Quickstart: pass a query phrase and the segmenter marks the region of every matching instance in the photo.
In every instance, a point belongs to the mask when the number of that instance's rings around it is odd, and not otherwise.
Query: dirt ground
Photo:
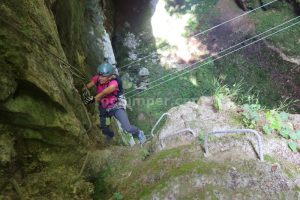
[[[224,24],[212,30],[208,35],[207,46],[208,50],[212,53],[216,53],[242,41],[248,35],[253,35],[255,31],[255,26],[253,22],[246,16],[239,17],[233,20],[228,23],[223,23],[243,14],[245,12],[239,8],[234,1],[230,0],[222,0],[217,3],[215,9],[218,14],[219,12],[219,17],[212,18],[211,22],[211,26],[216,26],[222,23]]]
[[[280,47],[276,47],[270,48],[266,40],[262,40],[265,42],[259,42],[251,45],[244,49],[239,52],[243,57],[247,59],[248,55],[255,55],[257,63],[268,71],[273,81],[278,85],[282,86],[282,88],[289,88],[286,90],[282,91],[282,96],[291,97],[295,99],[300,99],[300,86],[297,80],[293,74],[299,74],[300,68],[299,64],[297,62],[291,63],[295,65],[292,70],[284,73],[281,72],[273,66],[269,59],[265,57],[264,52],[269,51],[286,61],[289,60],[285,58],[283,51]],[[255,33],[255,26],[254,22],[250,19],[248,15],[245,15],[222,25],[216,28],[209,32],[207,42],[207,48],[211,55],[215,55],[221,51],[230,47],[258,34],[259,33]],[[211,22],[211,27],[219,25],[219,24],[243,14],[246,12],[239,8],[236,3],[232,0],[220,0],[215,7],[216,13],[220,14],[216,17],[212,17]],[[299,102],[295,104],[297,108],[300,108],[300,104]],[[293,61],[298,59],[292,58]],[[249,15],[256,13],[254,12]],[[246,45],[247,43],[242,44]]]

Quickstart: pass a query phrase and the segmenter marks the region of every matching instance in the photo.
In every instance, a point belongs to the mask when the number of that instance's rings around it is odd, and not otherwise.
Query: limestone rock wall
[[[73,181],[79,173],[83,158],[86,154],[88,141],[86,130],[90,125],[85,107],[82,103],[78,89],[82,87],[83,82],[87,82],[96,66],[103,61],[103,43],[101,39],[105,32],[103,10],[102,12],[103,1],[95,0],[76,1],[72,0],[36,0],[32,1],[24,0],[17,1],[3,0],[0,4],[0,109],[0,178],[0,194],[14,198],[24,198],[33,199],[46,194],[46,198],[53,199],[70,198],[89,199],[93,189],[92,184],[84,181]],[[77,187],[82,188],[78,192]]]

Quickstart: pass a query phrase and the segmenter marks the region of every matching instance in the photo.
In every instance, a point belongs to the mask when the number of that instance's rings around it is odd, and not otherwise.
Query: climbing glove
[[[92,96],[88,96],[90,97],[85,97],[83,98],[83,102],[86,106],[87,105],[95,102],[95,98]]]
[[[83,97],[87,97],[91,96],[91,95],[88,89],[87,88],[83,88],[82,93]]]

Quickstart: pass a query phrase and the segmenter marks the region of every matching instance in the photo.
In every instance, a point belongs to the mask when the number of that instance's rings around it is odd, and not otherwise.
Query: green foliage
[[[278,111],[274,109],[266,112],[266,122],[262,125],[262,129],[265,134],[269,135],[273,132],[277,132],[282,138],[293,140],[288,143],[289,148],[294,152],[296,152],[298,147],[297,146],[296,140],[300,140],[300,130],[295,131],[292,124],[288,122],[288,114],[285,112],[278,112]],[[260,121],[261,117],[259,113],[261,109],[261,108],[260,104],[256,103],[257,104],[245,104],[243,107],[242,120],[245,126],[254,129],[254,128],[258,128],[257,126],[257,122]]]
[[[214,108],[218,111],[221,111],[223,109],[222,104],[222,100],[224,99],[224,95],[221,93],[217,95],[214,95],[213,104]]]
[[[213,97],[213,104],[214,108],[218,111],[221,111],[223,109],[222,104],[223,99],[224,101],[225,96],[227,96],[228,95],[230,90],[229,89],[227,85],[225,85],[221,86],[220,82],[218,80],[214,79],[214,86],[216,87]]]
[[[278,107],[278,102],[282,99],[281,94],[282,88],[274,84],[273,81],[268,74],[269,72],[262,67],[266,63],[260,63],[256,56],[247,54],[243,55],[243,51],[239,54],[235,54],[227,56],[215,62],[212,73],[216,76],[224,76],[227,78],[223,80],[223,84],[232,85],[242,82],[243,83],[236,100],[241,104],[255,104],[258,98],[261,105],[265,107],[266,105],[270,108],[274,107]],[[265,58],[268,59],[269,64],[275,68],[280,68],[280,66],[285,65],[285,67],[289,67],[284,63],[280,62],[273,54],[265,53]],[[268,52],[268,49],[261,49],[262,52]],[[275,88],[272,90],[268,89],[270,88]]]
[[[283,125],[279,131],[278,129],[279,134],[283,137],[287,139],[291,138],[290,135],[293,134],[294,131],[293,128],[292,124],[288,123],[287,123]]]
[[[218,111],[221,111],[223,108],[222,104],[225,97],[228,97],[232,99],[236,97],[239,93],[241,89],[242,85],[242,83],[234,84],[233,85],[231,88],[226,84],[221,85],[221,80],[214,79],[213,84],[215,88],[214,90],[215,90],[213,97],[213,104],[214,108]],[[225,77],[221,78],[224,79],[225,79]]]
[[[294,110],[293,107],[295,104],[299,102],[300,101],[296,99],[286,98],[281,101],[280,102],[277,108],[276,109],[277,111],[285,111],[285,112],[292,111]],[[286,116],[282,116],[282,117],[287,119],[288,115],[286,112],[285,115]],[[282,113],[284,114],[284,112],[283,112]]]
[[[107,191],[110,191],[109,185],[107,183],[107,178],[112,175],[112,170],[108,165],[107,169],[102,172],[99,176],[95,182],[95,188],[94,195],[94,199],[102,199],[106,196],[103,195],[109,192]]]
[[[294,152],[297,152],[298,146],[297,148],[297,143],[293,141],[291,142],[289,142],[288,145],[290,149]]]
[[[136,103],[132,106],[134,106],[133,112],[129,112],[129,116],[131,120],[137,122],[137,126],[144,130],[146,132],[150,132],[152,128],[156,121],[160,116],[171,108],[185,103],[189,101],[197,101],[200,96],[205,96],[212,95],[215,87],[214,88],[213,81],[214,77],[211,72],[212,72],[213,62],[211,62],[206,65],[202,66],[190,73],[186,74],[159,86],[153,89],[147,91],[139,96],[133,98],[127,97],[129,102],[137,102],[138,97],[142,103]],[[156,65],[149,65],[148,68],[152,75],[153,70],[157,70],[161,71],[153,75],[153,79],[157,79],[163,76],[175,72],[172,70],[168,70],[161,68]],[[137,119],[140,112],[142,112],[147,116],[147,121],[138,121]],[[162,82],[166,80],[172,76],[170,76],[158,82],[154,83],[150,85],[150,87]],[[190,80],[192,75],[195,78],[196,84]],[[178,75],[181,72],[175,73],[172,77]]]
[[[260,119],[261,118],[259,114],[260,108],[261,110],[261,105],[259,104],[246,104],[243,106],[243,110],[244,110],[242,114],[243,117],[242,120],[245,126],[249,128],[255,128],[257,124],[257,123]]]
[[[264,52],[265,59],[257,59],[257,53],[249,54],[249,52],[241,52],[226,56],[219,60],[210,63],[206,65],[198,64],[202,66],[187,75],[182,75],[178,78],[172,80],[153,89],[147,91],[136,98],[153,99],[154,101],[146,105],[134,105],[133,111],[129,113],[130,120],[136,123],[137,126],[141,128],[146,132],[150,132],[152,127],[161,114],[173,107],[203,96],[206,96],[215,94],[214,101],[214,105],[217,110],[222,110],[222,101],[225,97],[223,92],[215,91],[216,88],[212,80],[217,77],[225,76],[226,80],[221,84],[230,87],[231,93],[233,84],[240,83],[243,76],[243,86],[236,97],[236,100],[240,103],[254,104],[258,96],[261,107],[266,106],[270,108],[275,107],[282,98],[282,91],[284,88],[277,84],[275,85],[270,75],[269,66],[275,69],[282,67],[287,69],[290,68],[289,64],[282,61],[277,55],[266,48],[262,47],[259,51]],[[217,1],[197,1],[193,0],[185,1],[184,6],[176,4],[181,4],[170,0],[166,6],[169,12],[176,15],[182,15],[188,13],[194,15],[189,21],[189,25],[186,36],[192,34],[195,29],[201,30],[205,30],[209,21],[213,16],[212,10]],[[158,63],[153,63],[150,59],[139,63],[140,66],[145,66],[149,69],[150,73],[150,87],[162,82],[179,74],[179,72],[171,75],[177,69],[167,69]],[[255,22],[259,20],[263,20],[270,25],[265,24],[260,31],[264,31],[274,25],[262,18],[255,18]],[[275,19],[271,21],[275,24],[282,23],[283,13]],[[197,85],[192,84],[188,77],[192,75],[196,77]],[[142,111],[148,120],[136,120]],[[168,44],[162,40],[157,43],[157,49]],[[248,125],[254,127],[255,119],[246,120]],[[137,74],[134,70],[138,65],[134,66],[127,69],[133,74]],[[151,83],[161,77],[167,75],[169,76],[156,83]],[[268,17],[272,18],[272,12],[270,8],[266,13],[268,12]],[[289,16],[293,15],[291,10],[283,9],[284,11],[289,12]],[[162,98],[163,103],[155,100]],[[261,15],[265,14],[260,11],[256,11]],[[140,53],[145,51],[139,48]],[[266,132],[269,127],[265,127]]]
[[[143,160],[147,159],[150,155],[150,153],[148,149],[146,148],[142,148],[142,152],[141,150],[142,154],[142,156]]]
[[[278,161],[276,159],[268,154],[265,154],[264,157],[265,160],[272,163],[276,163]]]
[[[293,10],[294,10],[293,6],[289,3],[277,1],[279,2],[273,3],[271,9],[266,10],[268,11],[258,10],[255,14],[250,16],[255,22],[257,34],[273,27],[293,18],[297,16],[296,15]],[[299,39],[300,28],[297,24],[283,33],[285,34],[277,34],[267,39],[277,46],[280,46],[288,55],[293,56],[297,56],[300,50]],[[297,21],[295,20],[293,23]]]
[[[268,135],[272,133],[272,129],[269,127],[271,126],[265,125],[263,127],[263,132]]]
[[[130,146],[132,142],[133,139],[131,134],[129,133],[120,131],[122,139],[123,142],[125,146]]]
[[[266,118],[268,121],[270,125],[270,128],[278,131],[281,130],[282,126],[282,121],[280,116],[279,113],[274,110],[271,110],[266,113]]]
[[[289,135],[292,140],[300,140],[300,130],[297,130],[296,132]]]
[[[113,195],[114,199],[116,200],[120,200],[124,199],[123,195],[121,194],[123,193],[117,192],[116,191]]]
[[[206,133],[202,132],[200,134],[199,132],[198,139],[199,142],[202,146],[204,144],[205,138],[205,134]]]
[[[262,128],[263,128],[263,132],[268,135],[272,133],[272,132],[276,132],[283,138],[291,140],[288,144],[289,148],[294,152],[298,151],[297,150],[297,145],[296,140],[300,140],[300,130],[295,131],[292,124],[288,122],[288,114],[284,112],[277,112],[279,111],[273,109],[266,112],[266,121]]]

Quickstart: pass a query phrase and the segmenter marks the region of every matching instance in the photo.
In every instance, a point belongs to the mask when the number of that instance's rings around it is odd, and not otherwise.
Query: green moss
[[[12,134],[6,126],[0,124],[0,161],[0,165],[10,163],[15,155],[16,154],[14,146],[15,142],[15,138],[11,136],[13,135]]]
[[[111,188],[111,185],[107,182],[107,178],[111,175],[112,175],[111,168],[108,168],[100,174],[96,181],[94,185],[95,185],[95,191],[93,195],[93,199],[98,200],[105,199],[109,199],[109,198],[113,193],[113,188]]]
[[[161,160],[167,158],[175,158],[180,156],[181,154],[180,149],[174,148],[172,149],[170,149],[162,151],[155,155],[154,160],[156,161]]]
[[[218,171],[215,173],[221,173],[220,175],[223,173],[227,172],[228,168],[227,164],[221,164],[213,162],[209,162],[201,161],[197,160],[199,161],[191,161],[193,162],[186,161],[183,163],[176,163],[177,167],[173,166],[171,166],[165,167],[165,176],[162,177],[157,183],[149,185],[143,187],[142,191],[138,194],[136,198],[139,199],[143,197],[146,198],[154,191],[158,192],[159,191],[163,191],[168,185],[171,179],[175,179],[177,177],[186,176],[190,174],[202,174],[211,175],[214,171]]]
[[[167,181],[160,181],[160,182],[154,185],[151,185],[151,186],[144,189],[139,193],[138,194],[136,199],[141,199],[147,197],[155,190],[161,190],[167,186]]]
[[[255,22],[257,34],[258,33],[265,31],[271,28],[297,16],[292,5],[285,2],[277,2],[273,4],[273,8],[269,9],[266,11],[258,10],[255,14],[250,16]],[[282,33],[277,34],[268,39],[270,41],[277,46],[283,49],[285,53],[291,56],[297,56],[300,51],[299,43],[300,43],[298,35],[300,34],[300,29],[298,25],[290,28]],[[298,22],[296,20],[291,23]]]
[[[300,173],[300,171],[299,166],[297,166],[293,164],[289,163],[286,161],[281,161],[281,165],[286,175],[291,179],[298,178]]]
[[[269,58],[269,63],[265,63],[262,59],[257,59],[257,54],[247,54],[245,49],[245,56],[242,51],[241,54],[236,54],[228,56],[216,62],[215,67],[213,70],[216,76],[225,76],[226,78],[222,84],[233,85],[242,81],[243,85],[239,93],[237,100],[240,104],[248,103],[248,97],[252,95],[257,96],[261,105],[266,106],[270,108],[276,107],[282,98],[281,95],[284,90],[287,90],[281,85],[275,84],[270,75],[272,69],[277,68],[279,69],[284,67],[288,68],[289,64],[284,62],[273,53],[264,48],[260,50],[265,52],[263,58]],[[253,89],[249,92],[249,88]],[[275,88],[272,90],[268,89],[270,88]],[[272,65],[272,68],[268,67]],[[248,76],[244,76],[245,73]],[[260,67],[263,65],[264,67]]]
[[[276,163],[277,161],[275,158],[270,155],[266,154],[264,156],[265,161],[272,163]]]

